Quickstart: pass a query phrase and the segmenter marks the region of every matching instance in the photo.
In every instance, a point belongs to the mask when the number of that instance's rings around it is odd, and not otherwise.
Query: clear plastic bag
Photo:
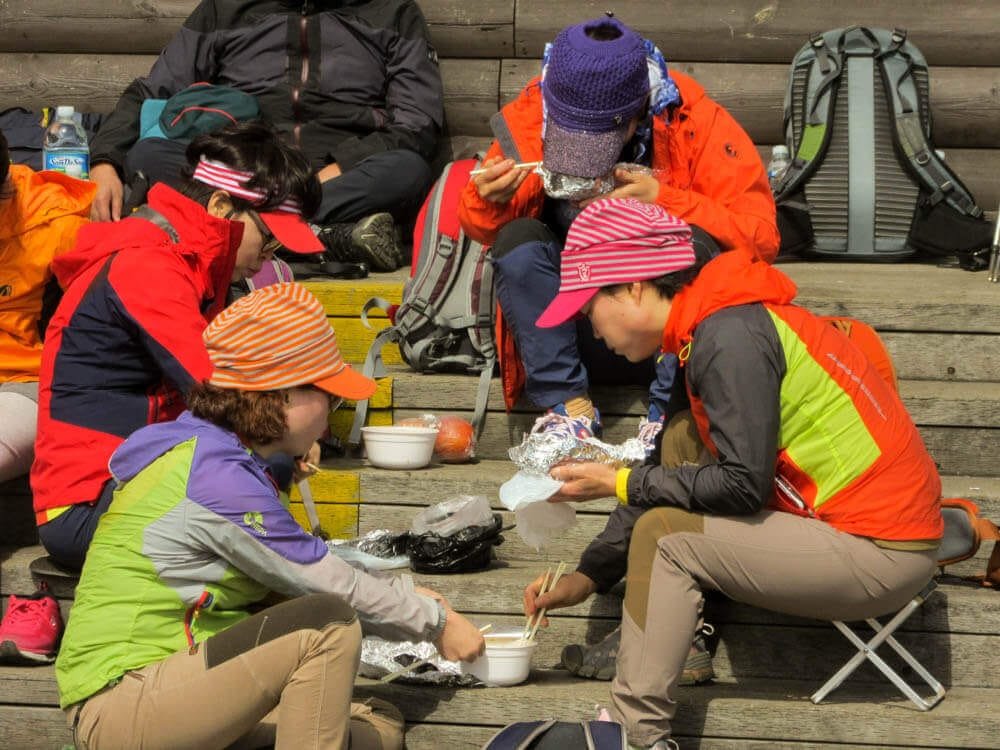
[[[491,524],[493,514],[486,496],[476,496],[460,495],[448,499],[425,509],[417,514],[412,521],[410,533],[417,535],[427,533],[433,533],[445,537],[452,535],[464,528]]]

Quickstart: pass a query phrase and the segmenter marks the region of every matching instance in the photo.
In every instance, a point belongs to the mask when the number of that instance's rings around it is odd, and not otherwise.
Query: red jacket
[[[165,217],[181,239],[175,244],[165,231],[146,219],[131,217],[116,223],[94,223],[81,230],[75,249],[55,261],[52,269],[66,292],[48,328],[40,378],[38,432],[31,481],[38,523],[47,522],[46,509],[96,500],[109,477],[108,459],[130,433],[147,424],[172,419],[183,409],[182,393],[211,374],[212,367],[200,336],[207,324],[223,307],[242,234],[242,225],[210,216],[204,208],[161,183],[149,192],[149,206]]]
[[[669,123],[664,114],[654,117],[652,167],[662,171],[661,186],[657,202],[670,213],[708,232],[726,250],[742,248],[770,262],[776,257],[779,245],[775,206],[764,168],[753,142],[733,117],[721,106],[706,95],[702,86],[686,75],[672,70],[670,74],[681,92],[682,104],[673,111]],[[458,214],[465,233],[482,242],[491,244],[500,228],[517,217],[540,217],[545,196],[540,176],[530,175],[506,205],[483,201],[472,182],[464,189]],[[526,86],[517,99],[504,107],[502,111],[524,161],[542,160],[542,98],[538,77]],[[486,158],[503,155],[495,140]]]

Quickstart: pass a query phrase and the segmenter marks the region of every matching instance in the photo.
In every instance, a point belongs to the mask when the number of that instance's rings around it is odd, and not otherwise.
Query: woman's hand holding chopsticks
[[[524,588],[523,601],[524,614],[529,618],[534,618],[537,612],[542,609],[549,610],[573,606],[587,599],[596,589],[596,584],[589,577],[577,571],[562,576],[552,587],[550,591],[543,593],[541,589],[545,575],[541,575]],[[548,619],[543,617],[541,623],[541,627],[548,627]]]

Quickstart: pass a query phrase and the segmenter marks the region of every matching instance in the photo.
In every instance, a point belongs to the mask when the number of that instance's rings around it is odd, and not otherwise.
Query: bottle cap
[[[68,118],[72,118],[75,112],[74,106],[68,105],[61,105],[56,108],[56,119]]]
[[[775,145],[772,149],[772,156],[775,157],[784,156],[782,157],[788,158],[790,154],[787,145]]]

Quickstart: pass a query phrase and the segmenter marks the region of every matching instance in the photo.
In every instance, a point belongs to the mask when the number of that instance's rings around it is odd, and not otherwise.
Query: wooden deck
[[[806,698],[848,655],[846,643],[830,626],[711,599],[707,616],[715,625],[715,685],[682,690],[677,735],[684,750],[856,750],[876,748],[997,748],[1000,735],[1000,683],[993,654],[1000,653],[1000,595],[949,580],[903,628],[900,637],[950,689],[944,702],[928,714],[917,712],[874,670],[863,668],[819,707]],[[727,1],[621,0],[615,13],[660,45],[673,68],[691,74],[740,121],[763,152],[781,140],[782,100],[789,61],[811,32],[852,23],[904,27],[931,64],[931,100],[937,145],[986,209],[1000,202],[1000,62],[993,39],[1000,24],[1000,2],[859,0],[762,3]],[[972,497],[995,519],[1000,519],[1000,291],[982,275],[928,265],[856,265],[789,263],[780,266],[800,285],[799,302],[819,313],[853,315],[876,326],[896,361],[904,400],[942,471],[946,495]],[[145,74],[158,51],[196,5],[196,0],[103,0],[87,3],[19,0],[0,3],[0,108],[68,103],[86,111],[108,111],[133,77]],[[538,69],[542,46],[565,24],[599,15],[606,5],[590,0],[531,3],[520,0],[421,0],[441,60],[449,138],[440,158],[471,153],[489,141],[488,120]],[[620,595],[611,594],[558,614],[541,640],[532,680],[515,688],[448,690],[357,682],[358,696],[376,694],[394,701],[406,713],[410,750],[479,747],[498,727],[512,720],[545,716],[582,717],[607,698],[607,684],[574,680],[554,669],[563,643],[597,640],[611,629],[620,611]],[[460,493],[486,495],[497,508],[497,489],[514,471],[505,454],[530,426],[537,411],[524,402],[505,414],[495,385],[477,464],[401,472],[377,471],[356,458],[329,462],[312,483],[324,527],[347,537],[376,528],[404,530],[418,509]],[[511,529],[492,569],[479,575],[421,578],[481,622],[518,622],[521,587],[553,560],[572,562],[601,526],[613,502],[581,506],[576,526],[542,552],[528,548]],[[0,668],[0,749],[58,748],[71,740],[58,708],[52,668]],[[376,424],[427,411],[468,414],[475,391],[474,378],[412,374],[390,347],[385,359],[394,369],[373,399],[370,419]],[[307,283],[325,305],[348,361],[360,362],[375,331],[362,327],[358,312],[371,295],[399,301],[406,269],[360,281]],[[0,595],[29,592],[34,586],[27,565],[39,555],[25,484],[0,485]],[[594,389],[611,441],[631,436],[644,409],[641,388]],[[962,576],[982,566],[987,550],[951,571]],[[54,585],[66,615],[71,604],[72,586]],[[332,422],[343,435],[353,414],[347,407]],[[292,511],[305,522],[300,503]]]

